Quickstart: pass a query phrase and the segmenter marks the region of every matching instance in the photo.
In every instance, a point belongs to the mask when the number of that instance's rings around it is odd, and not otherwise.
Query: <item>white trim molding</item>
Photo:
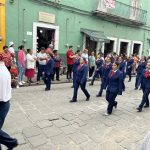
[[[143,48],[143,42],[139,41],[132,41],[132,45],[131,54],[133,54],[134,43],[135,44],[139,44],[140,46],[139,54],[138,54],[141,59]]]
[[[55,31],[55,42],[54,49],[59,50],[59,26],[57,26],[45,23],[33,22],[33,51],[36,55],[37,49],[37,28],[40,27],[52,29],[56,30]]]
[[[120,52],[120,48],[121,42],[125,42],[128,43],[127,52],[127,56],[131,55],[130,54],[131,48],[131,40],[123,39],[119,39],[118,46],[118,52],[117,53],[119,56]]]
[[[114,41],[113,50],[113,52],[117,53],[117,38],[113,37],[107,37],[109,40]],[[104,48],[105,50],[104,46],[105,48],[105,43],[103,43],[102,46],[102,51],[104,54]]]

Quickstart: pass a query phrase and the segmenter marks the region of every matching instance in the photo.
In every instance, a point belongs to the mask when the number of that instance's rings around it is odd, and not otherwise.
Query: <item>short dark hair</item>
[[[19,49],[23,49],[24,47],[24,45],[21,45],[17,48]]]
[[[74,47],[72,46],[72,44],[70,47],[69,45],[69,49]]]
[[[41,50],[45,50],[45,47],[41,47],[40,51]]]
[[[32,49],[27,49],[27,53],[29,53],[31,50]]]
[[[120,63],[116,61],[113,63],[117,65],[117,67],[119,67]]]
[[[5,45],[4,47],[3,45],[3,50],[4,50],[9,47]]]

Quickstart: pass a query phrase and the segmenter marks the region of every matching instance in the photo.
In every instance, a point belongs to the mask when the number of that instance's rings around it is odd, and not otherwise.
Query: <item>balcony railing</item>
[[[145,25],[146,23],[147,16],[147,12],[148,11],[144,10],[134,7],[131,6],[117,1],[115,2],[114,7],[111,8],[107,6],[104,3],[105,0],[100,0],[98,6],[97,10],[95,12],[97,15],[102,17],[107,20],[123,23],[125,23],[129,24],[129,23],[133,25]]]

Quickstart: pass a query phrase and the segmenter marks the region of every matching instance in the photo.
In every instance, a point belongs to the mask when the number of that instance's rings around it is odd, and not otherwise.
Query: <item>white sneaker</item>
[[[17,83],[21,86],[23,85],[22,82]]]
[[[18,90],[19,86],[19,85],[17,85],[16,87]]]
[[[24,84],[27,82],[21,81],[23,85]]]
[[[106,111],[104,114],[104,116],[109,116],[110,114],[109,115]]]

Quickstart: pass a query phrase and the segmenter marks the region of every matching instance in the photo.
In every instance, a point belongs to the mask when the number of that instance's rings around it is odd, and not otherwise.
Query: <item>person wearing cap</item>
[[[86,59],[81,57],[80,59],[80,63],[78,67],[77,66],[77,71],[75,79],[74,87],[74,91],[72,100],[69,102],[73,103],[71,102],[77,102],[77,96],[79,87],[80,85],[81,89],[85,95],[86,97],[86,101],[89,101],[90,97],[90,95],[88,91],[86,89],[86,85],[88,73],[88,67]]]
[[[8,50],[11,54],[11,55],[15,57],[14,42],[9,42],[9,49]]]
[[[11,91],[11,76],[3,61],[2,60],[2,55],[0,55],[0,144],[5,145],[8,149],[9,150],[13,150],[18,144],[17,139],[10,137],[7,133],[2,130],[3,125],[8,112],[10,107]],[[0,145],[0,150],[1,150],[1,146]]]

